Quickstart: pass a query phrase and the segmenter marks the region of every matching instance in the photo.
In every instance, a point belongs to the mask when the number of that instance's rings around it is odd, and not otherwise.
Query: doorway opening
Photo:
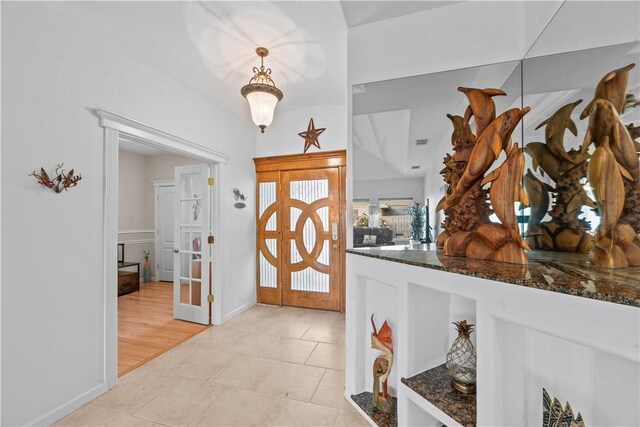
[[[220,168],[230,159],[226,155],[144,124],[105,110],[95,109],[95,113],[104,129],[104,215],[105,363],[104,376],[108,388],[115,386],[119,375],[140,365],[192,336],[194,324],[200,330],[221,321],[220,298],[221,268],[212,268],[219,259],[217,245],[213,244],[215,235],[220,227]],[[145,180],[149,182],[145,190],[129,191],[134,184],[135,178],[119,176],[128,168],[140,181],[140,159],[134,159],[132,150],[153,152],[164,157],[153,161],[145,160]],[[154,331],[145,318],[140,322],[134,321],[143,314],[147,316],[169,315],[174,341],[170,343],[168,330]],[[136,268],[122,274],[129,283],[118,297],[120,268],[124,263],[125,270],[133,264]],[[139,337],[147,335],[156,348],[139,351],[146,345],[131,339],[127,334]],[[163,242],[156,239],[162,229],[165,244],[173,238],[173,248],[163,252]],[[166,176],[151,178],[146,172],[163,169]],[[134,214],[128,211],[138,211],[145,222],[135,223]],[[163,282],[171,268],[173,260],[173,279],[169,282]],[[125,336],[119,339],[119,323],[124,326]],[[149,228],[149,212],[153,212],[153,228]],[[164,228],[157,228],[156,220],[165,221]],[[164,187],[170,187],[173,182],[173,191],[159,191]],[[144,283],[145,269],[150,282]],[[140,260],[147,252],[149,260]],[[143,268],[148,261],[149,269]],[[160,202],[164,195],[164,206]],[[156,318],[155,323],[164,322]]]
[[[194,260],[188,266],[182,265],[180,274],[176,274],[174,266],[174,249],[179,247],[202,249],[201,236],[187,234],[188,229],[183,226],[186,241],[182,245],[175,235],[178,228],[176,213],[181,198],[175,184],[177,175],[184,176],[184,170],[194,170],[202,161],[121,137],[119,146],[118,230],[118,377],[122,376],[190,338],[209,326],[194,322],[199,318],[174,312],[174,275],[185,285],[180,284],[180,301],[190,305],[189,293],[193,294],[193,303],[200,304],[200,287],[197,281],[202,280],[201,267],[202,257],[200,253],[187,255]],[[186,223],[195,215],[203,216],[202,199],[193,200],[195,196],[192,190],[187,194],[191,208]],[[190,239],[195,239],[195,245],[188,245]],[[193,282],[190,290],[189,281]]]

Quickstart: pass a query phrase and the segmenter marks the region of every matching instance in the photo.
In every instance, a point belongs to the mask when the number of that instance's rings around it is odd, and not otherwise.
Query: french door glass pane
[[[204,178],[200,172],[182,174],[180,181],[180,205],[179,226],[180,234],[179,238],[180,282],[180,303],[184,304],[200,306],[201,302],[202,242],[202,195]]]
[[[314,180],[308,180],[290,181],[290,198],[299,200],[309,204],[317,200],[328,197],[328,179],[318,179]]]
[[[324,230],[324,231],[328,232],[329,230],[329,207],[328,209],[327,205],[316,210],[316,212],[319,217]]]
[[[260,272],[260,287],[273,288],[277,288],[277,272],[276,267],[269,262],[264,256],[261,251],[259,258],[260,266],[259,264]],[[277,258],[277,243],[276,239],[265,239],[266,245],[269,251],[273,256]]]
[[[317,242],[318,238],[322,240],[322,250],[319,256],[312,261],[327,265],[329,264],[328,240],[322,235],[317,235],[316,226],[321,227],[324,232],[329,231],[329,211],[327,206],[317,209],[314,214],[304,220],[304,224],[301,228],[297,228],[298,222],[303,211],[296,207],[291,207],[289,212],[291,230],[301,235],[303,246],[300,250],[304,250],[307,261]],[[329,274],[318,271],[312,266],[308,266],[300,271],[291,272],[290,288],[295,291],[318,292],[329,293]],[[308,205],[318,200],[327,198],[329,189],[328,179],[316,179],[312,180],[305,180],[291,181],[289,199],[298,200]],[[303,258],[294,239],[290,239],[291,264],[302,263]]]
[[[303,270],[291,273],[291,289],[298,291],[314,292],[329,293],[329,275],[318,271],[310,267],[303,269]]]

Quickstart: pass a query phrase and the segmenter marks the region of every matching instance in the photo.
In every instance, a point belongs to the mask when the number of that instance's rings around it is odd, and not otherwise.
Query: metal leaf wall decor
[[[67,172],[63,169],[64,163],[58,165],[53,173],[54,177],[52,179],[42,166],[39,174],[35,170],[28,176],[34,176],[40,184],[48,188],[52,189],[57,193],[61,193],[64,189],[66,192],[68,188],[75,187],[82,178],[80,174],[76,175],[74,168]]]

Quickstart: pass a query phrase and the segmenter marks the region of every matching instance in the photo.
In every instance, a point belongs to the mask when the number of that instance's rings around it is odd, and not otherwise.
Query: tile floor
[[[222,326],[210,328],[121,378],[118,386],[54,424],[58,426],[243,426],[255,425],[276,426],[362,426],[369,425],[344,398],[344,315],[339,313],[284,307],[258,305]]]

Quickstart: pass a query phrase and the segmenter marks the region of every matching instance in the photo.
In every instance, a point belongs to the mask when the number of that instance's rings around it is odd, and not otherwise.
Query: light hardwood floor
[[[118,298],[118,376],[121,376],[176,346],[207,328],[207,326],[173,319],[173,284],[168,282],[151,282],[141,283],[140,292],[135,292]]]
[[[54,426],[339,426],[368,426],[366,422],[344,397],[345,326],[344,313],[258,305],[223,325],[210,328],[121,378],[118,386],[59,421]]]

